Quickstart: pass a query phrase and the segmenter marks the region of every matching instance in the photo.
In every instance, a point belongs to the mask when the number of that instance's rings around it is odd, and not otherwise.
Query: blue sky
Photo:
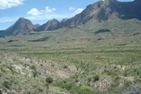
[[[15,23],[16,20],[20,17],[24,17],[32,21],[33,24],[42,24],[53,18],[55,18],[59,20],[62,20],[64,18],[68,18],[72,17],[77,14],[81,12],[85,9],[87,5],[92,4],[98,1],[99,0],[0,0],[0,30],[8,28],[10,26]],[[121,1],[134,1],[132,0],[118,0]]]

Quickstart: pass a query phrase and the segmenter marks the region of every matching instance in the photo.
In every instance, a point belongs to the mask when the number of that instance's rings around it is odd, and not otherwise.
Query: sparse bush
[[[47,89],[46,92],[46,94],[50,93],[49,92],[49,86],[52,82],[53,84],[53,79],[50,77],[46,77],[45,81],[46,81],[45,85]]]
[[[51,77],[47,77],[46,80],[47,83],[49,84],[53,83],[53,79]]]
[[[94,92],[92,88],[88,86],[81,86],[80,89],[79,94],[94,94]]]
[[[89,77],[88,80],[88,82],[91,82],[91,77]]]
[[[34,77],[37,77],[38,75],[38,71],[37,70],[33,70],[33,72],[32,72]]]
[[[65,65],[64,64],[63,68],[66,69],[69,67]]]
[[[94,78],[94,82],[98,81],[100,79],[99,76],[100,75],[95,75]]]
[[[36,70],[36,69],[35,65],[31,65],[30,68],[31,69]]]
[[[66,80],[59,82],[55,83],[55,85],[60,87],[63,88],[64,88],[69,91],[75,86],[73,82],[72,84],[72,82],[68,80]]]
[[[4,81],[3,84],[4,87],[8,89],[10,89],[11,85],[11,82],[7,81]]]

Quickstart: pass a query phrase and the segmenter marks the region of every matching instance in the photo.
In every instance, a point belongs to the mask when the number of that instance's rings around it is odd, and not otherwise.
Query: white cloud
[[[37,8],[33,8],[29,11],[26,13],[33,16],[37,16],[42,14],[43,15],[50,13],[56,10],[55,8],[49,8],[47,5],[44,10],[38,10]]]
[[[56,10],[55,8],[49,8],[47,5],[45,8],[45,12],[47,13],[52,12]]]
[[[69,9],[70,10],[75,10],[75,7],[70,6]]]
[[[22,5],[24,0],[0,0],[0,9],[5,9],[10,8],[16,6]]]
[[[84,9],[80,8],[79,8],[75,10],[74,13],[74,14],[78,14],[82,12]]]
[[[37,9],[36,8],[32,8],[31,10],[26,13],[34,16],[36,16],[42,14],[42,12],[41,12]]]
[[[71,6],[70,5],[69,10],[73,11],[72,16],[73,16],[80,13],[85,9],[81,8],[76,8]]]
[[[51,9],[54,11],[56,11],[56,9],[54,8]]]
[[[27,12],[27,14],[30,14],[25,17],[26,18],[32,20],[45,20],[46,19],[47,20],[55,18],[57,19],[61,19],[71,16],[68,14],[64,15],[66,14],[55,14],[57,13],[53,12],[57,10],[54,8],[49,8],[47,5],[44,10],[39,10],[36,8],[34,8]]]
[[[31,20],[37,20],[52,19],[53,18],[60,19],[72,17],[77,14],[83,11],[83,9],[81,8],[77,8],[77,9],[73,7],[70,7],[69,10],[73,10],[73,11],[66,14],[58,14],[53,11],[57,11],[56,10],[55,8],[49,8],[47,5],[44,10],[39,10],[36,8],[34,8],[27,12],[27,14],[30,14],[25,17]]]

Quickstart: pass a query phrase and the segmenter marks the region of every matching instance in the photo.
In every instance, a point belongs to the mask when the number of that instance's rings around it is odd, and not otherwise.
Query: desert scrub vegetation
[[[28,43],[24,43],[23,47],[10,43],[12,44],[5,45],[5,47],[0,47],[0,92],[10,94],[10,93],[19,94],[47,94],[45,93],[52,94],[132,94],[132,92],[139,92],[141,84],[141,47],[139,46],[94,46],[94,44],[59,44],[37,43],[33,43],[33,45],[29,45]]]
[[[94,90],[89,86],[83,85],[76,86],[73,82],[72,84],[69,80],[63,80],[65,81],[55,83],[55,84],[53,85],[58,86],[62,88],[66,89],[72,94],[94,94]]]
[[[44,62],[43,60],[37,60],[30,57],[25,57],[24,55],[16,54],[18,53],[8,52],[1,52],[0,59],[1,57],[0,70],[0,79],[1,77],[0,84],[0,89],[2,93],[1,94],[5,93],[8,94],[12,94],[10,93],[17,94],[29,94],[27,93],[36,94],[46,94],[46,90],[49,92],[54,92],[51,90],[53,90],[52,88],[54,88],[51,84],[53,81],[53,79],[58,80],[60,80],[70,76],[76,73],[78,72],[76,71],[75,70],[72,74],[71,71],[69,76],[69,74],[70,69],[64,69],[63,66],[65,65],[56,66],[59,64],[55,63],[53,67],[55,67],[58,69],[51,70],[51,68],[53,64],[48,61]],[[51,71],[56,71],[56,73],[61,72],[62,74],[58,75],[58,76]],[[72,65],[67,64],[69,65],[66,66],[70,67],[70,66],[74,68],[76,67]],[[58,94],[60,94],[60,89],[60,88],[57,89],[59,90],[55,92],[59,92]],[[68,91],[63,90],[64,94]],[[41,64],[45,66],[44,67],[42,66],[41,65]],[[51,88],[48,88],[50,85]],[[46,83],[47,85],[44,84]],[[67,72],[68,74],[66,74]],[[63,77],[62,76],[63,74]]]

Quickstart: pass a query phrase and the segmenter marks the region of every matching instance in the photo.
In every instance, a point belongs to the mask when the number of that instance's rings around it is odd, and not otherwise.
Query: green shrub
[[[81,86],[80,89],[79,94],[94,94],[94,92],[92,88],[88,86]]]
[[[63,68],[66,69],[69,67],[65,65],[64,64]]]
[[[100,75],[95,75],[94,78],[94,82],[98,81],[100,79],[99,76]]]
[[[73,89],[75,89],[76,91],[77,87],[72,81],[72,80],[65,79],[64,81],[54,83],[54,85],[60,87],[69,91],[73,91],[71,92],[75,91]],[[76,88],[74,88],[74,87],[75,87]]]
[[[53,83],[53,79],[51,77],[47,77],[46,80],[46,81],[48,84]]]
[[[8,81],[4,81],[3,84],[4,87],[8,89],[10,89],[12,83]]]
[[[30,68],[31,69],[36,70],[36,69],[35,65],[31,65]]]
[[[37,77],[38,73],[38,72],[39,71],[35,70],[32,72],[34,77]]]

